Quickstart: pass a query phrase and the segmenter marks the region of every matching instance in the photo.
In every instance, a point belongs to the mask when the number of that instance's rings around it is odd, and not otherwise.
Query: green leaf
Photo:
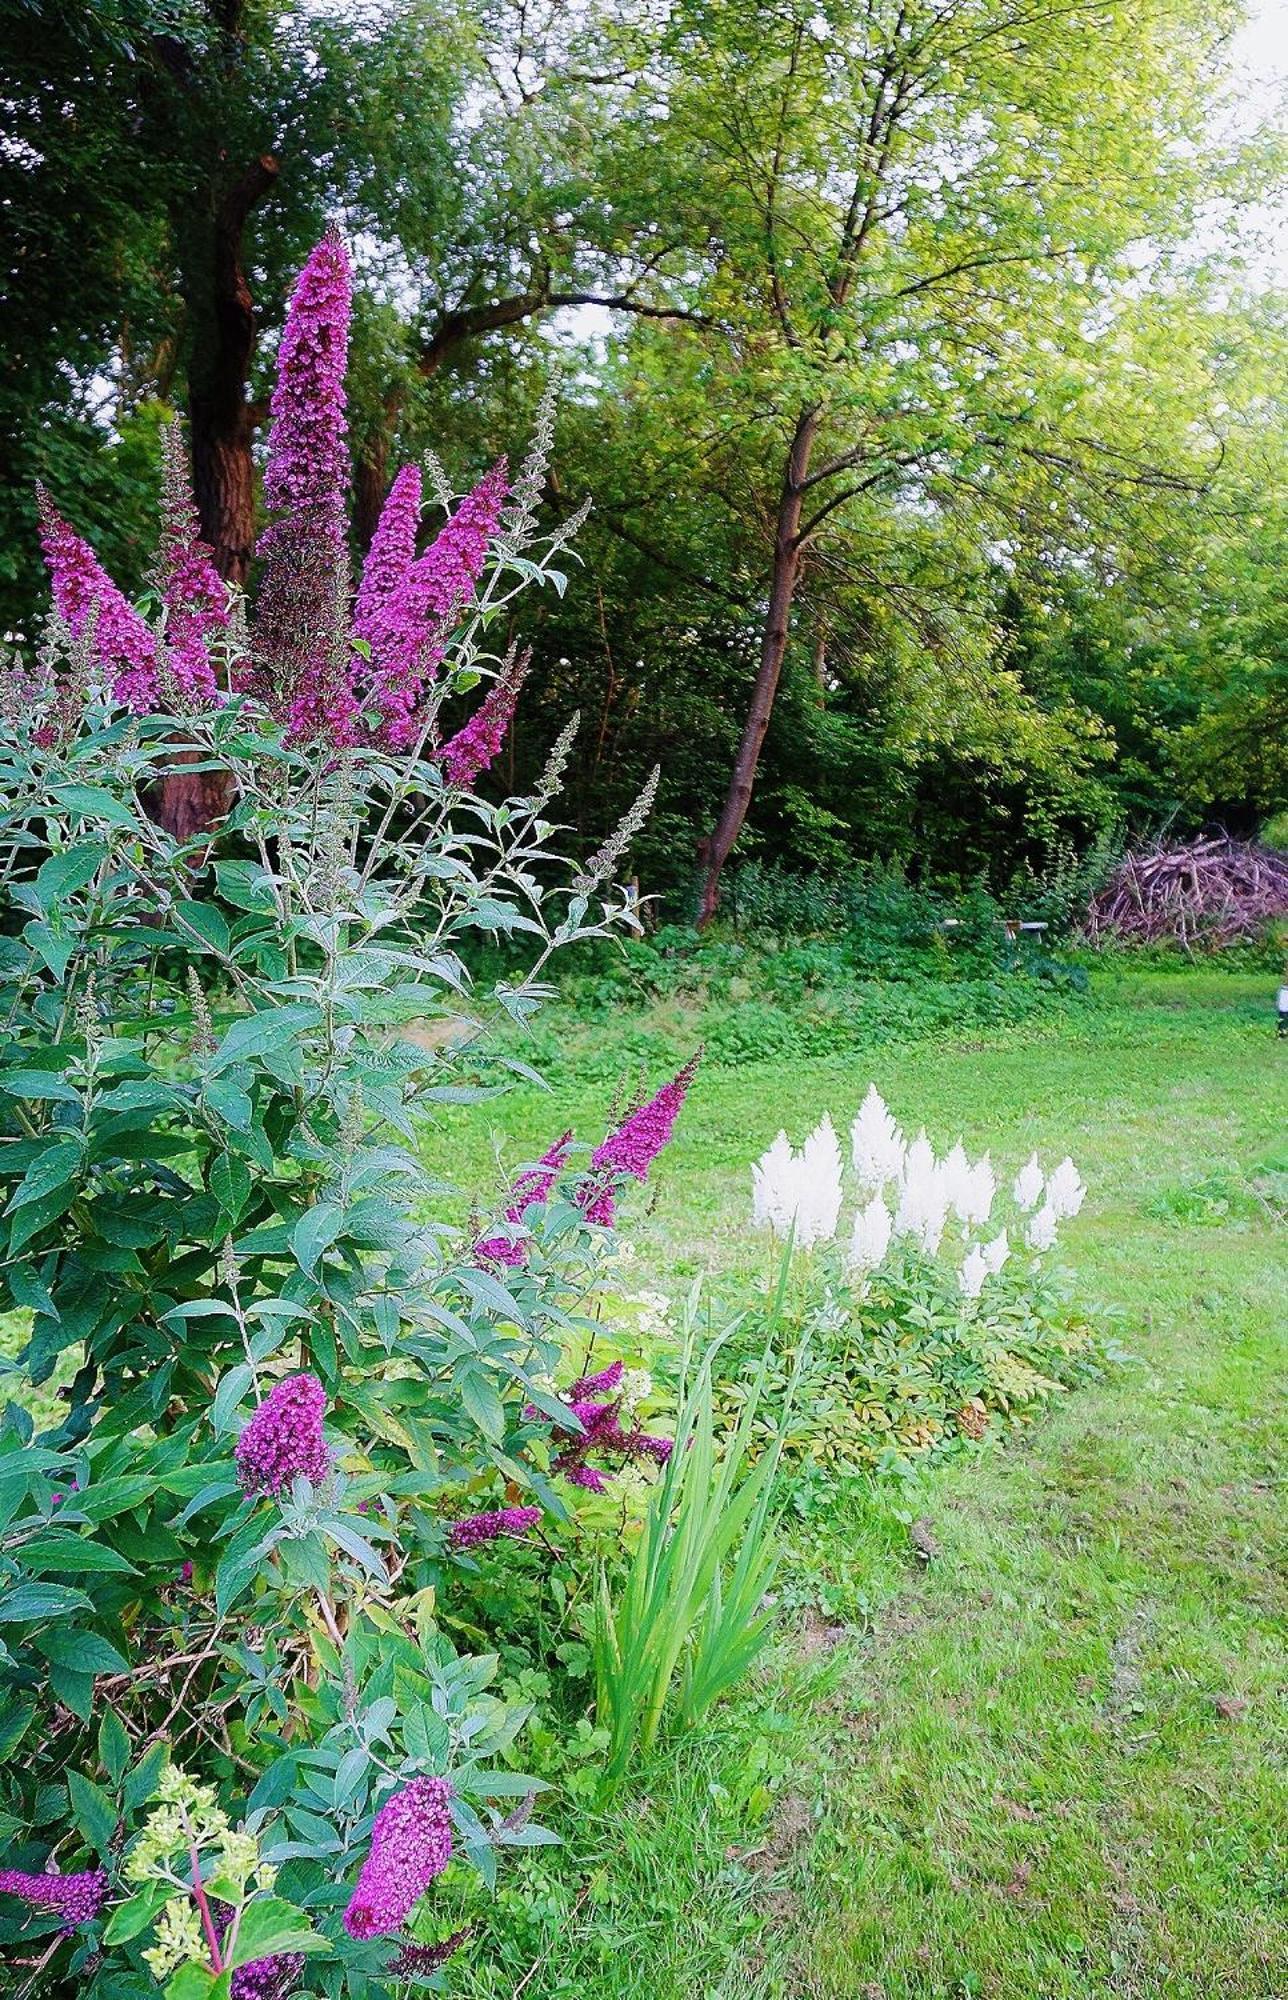
[[[125,1903],[119,1905],[113,1910],[103,1933],[104,1944],[125,1942],[139,1934],[159,1913],[173,1892],[172,1885],[164,1881],[152,1881]]]
[[[115,1550],[68,1530],[50,1529],[23,1546],[23,1566],[31,1572],[137,1574],[135,1566]]]
[[[298,1262],[309,1275],[313,1274],[319,1259],[339,1234],[344,1224],[344,1211],[338,1204],[322,1201],[304,1212],[291,1232],[291,1245]]]
[[[0,1714],[0,1762],[4,1762],[11,1758],[20,1745],[35,1717],[36,1711],[34,1704],[14,1702],[11,1707],[8,1703]]]
[[[123,1802],[127,1812],[132,1812],[152,1799],[168,1756],[168,1746],[163,1742],[154,1742],[126,1777],[122,1792]]]
[[[211,1165],[209,1175],[209,1186],[221,1209],[232,1222],[236,1223],[249,1199],[251,1190],[251,1176],[245,1162],[233,1155],[225,1153],[216,1156]]]
[[[83,1591],[62,1585],[41,1583],[22,1583],[0,1596],[0,1622],[34,1621],[67,1616],[76,1611],[94,1611],[92,1601]]]
[[[79,1773],[71,1771],[66,1780],[73,1818],[89,1845],[96,1853],[103,1854],[108,1850],[116,1830],[119,1815],[112,1799],[101,1787]]]
[[[240,1363],[229,1369],[220,1377],[211,1408],[211,1422],[218,1433],[234,1428],[232,1420],[239,1404],[254,1380],[252,1368],[247,1363]]]
[[[234,1970],[258,1958],[291,1953],[330,1953],[330,1943],[314,1931],[304,1913],[279,1897],[255,1897],[243,1910],[235,1944],[228,1958],[229,1969]]]
[[[321,1017],[319,1009],[313,1003],[290,1002],[234,1021],[208,1063],[210,1073],[215,1074],[233,1065],[282,1047],[317,1024]]]
[[[492,1380],[473,1369],[465,1369],[457,1376],[457,1385],[466,1410],[482,1432],[494,1443],[500,1443],[504,1440],[506,1424],[504,1406]]]
[[[251,1127],[253,1112],[252,1100],[246,1092],[229,1077],[211,1077],[206,1083],[204,1093],[207,1103],[224,1124],[239,1132],[248,1132]]]
[[[231,937],[226,920],[214,904],[181,899],[175,906],[176,914],[218,955],[227,956],[231,948]]]
[[[75,1628],[60,1627],[41,1635],[35,1642],[39,1650],[50,1660],[85,1673],[122,1673],[128,1671],[128,1663],[114,1646],[98,1633]]]
[[[88,818],[95,818],[136,833],[139,829],[137,819],[112,793],[100,786],[74,783],[52,787],[52,798],[75,813]]]
[[[114,1708],[109,1706],[105,1708],[98,1735],[98,1750],[101,1763],[113,1785],[119,1784],[129,1759],[130,1739]]]
[[[73,1139],[56,1139],[49,1144],[31,1163],[7,1205],[5,1214],[12,1213],[32,1202],[39,1200],[63,1186],[77,1175],[83,1159],[83,1149]]]

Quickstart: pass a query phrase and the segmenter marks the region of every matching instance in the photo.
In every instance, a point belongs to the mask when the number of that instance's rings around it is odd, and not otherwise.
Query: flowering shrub
[[[360,1996],[427,1973],[461,1942],[409,1933],[424,1890],[462,1866],[492,1882],[498,1850],[544,1841],[512,1749],[527,1710],[490,1692],[496,1660],[460,1657],[435,1625],[435,1599],[504,1541],[569,1524],[578,1489],[665,1458],[665,1441],[638,1431],[605,1375],[555,1391],[589,1349],[586,1306],[621,1187],[645,1174],[670,1132],[693,1066],[628,1114],[581,1168],[569,1134],[519,1178],[496,1217],[449,1229],[415,1143],[423,1128],[523,1068],[490,1047],[491,1018],[526,1023],[546,995],[546,966],[566,944],[635,924],[633,902],[610,882],[649,797],[576,874],[563,860],[548,816],[571,740],[565,731],[534,794],[495,805],[468,791],[498,750],[525,671],[509,636],[512,599],[529,584],[564,586],[553,560],[569,532],[535,534],[550,411],[517,478],[495,465],[421,549],[420,472],[399,473],[352,605],[345,524],[345,361],[351,284],[343,246],[328,236],[300,274],[281,347],[265,482],[270,517],[253,620],[197,540],[178,434],[169,435],[154,620],[132,607],[46,497],[41,513],[55,606],[35,661],[0,660],[0,788],[7,925],[0,947],[0,1130],[4,1305],[29,1315],[23,1396],[59,1414],[38,1434],[23,1402],[8,1403],[0,1429],[0,1801],[10,1851],[0,1872],[0,1940],[36,1984],[66,1978],[99,2000],[166,1987],[173,2000],[265,2000],[297,1989]],[[186,836],[166,831],[149,810],[177,772],[200,777],[223,816]],[[528,944],[527,964],[486,996],[472,992],[461,947],[478,934]]]
[[[1045,1263],[1062,1223],[1081,1209],[1086,1190],[1070,1158],[1047,1171],[1034,1154],[1004,1189],[988,1156],[972,1161],[959,1143],[938,1158],[923,1131],[909,1141],[872,1086],[851,1126],[848,1166],[829,1116],[796,1149],[782,1132],[752,1169],[752,1222],[793,1246],[793,1281],[781,1309],[774,1364],[784,1383],[796,1367],[804,1369],[784,1450],[807,1468],[792,1497],[805,1507],[815,1486],[870,1469],[908,1473],[919,1459],[963,1440],[978,1441],[994,1426],[1022,1422],[1052,1393],[1094,1371],[1102,1350],[1085,1321],[1071,1308]],[[730,1400],[740,1402],[758,1364],[759,1312],[747,1320]],[[841,1217],[848,1197],[854,1203],[848,1224]]]

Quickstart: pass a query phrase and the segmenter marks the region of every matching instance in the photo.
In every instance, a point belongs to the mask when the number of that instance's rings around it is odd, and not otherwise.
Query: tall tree
[[[622,130],[619,179],[650,185],[689,230],[677,293],[696,316],[687,362],[721,417],[707,462],[766,546],[759,656],[723,808],[703,841],[702,920],[716,910],[722,871],[746,818],[804,578],[819,561],[873,552],[872,538],[930,513],[969,508],[981,538],[1014,536],[1017,512],[1031,527],[1036,503],[1065,517],[1149,485],[1168,490],[1203,476],[1205,440],[1194,440],[1175,463],[1151,452],[1146,397],[1134,425],[1113,436],[1090,427],[1091,385],[1122,288],[1138,277],[1141,248],[1170,244],[1189,224],[1200,179],[1211,57],[1234,12],[1197,0],[1085,0],[829,0],[826,5],[694,0],[673,9],[649,114]],[[671,377],[687,365],[671,338]]]

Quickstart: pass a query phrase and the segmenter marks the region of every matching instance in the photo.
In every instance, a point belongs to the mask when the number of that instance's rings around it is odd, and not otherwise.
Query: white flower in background
[[[898,1177],[903,1165],[906,1143],[898,1125],[877,1090],[875,1084],[871,1084],[851,1128],[852,1159],[861,1190],[865,1192],[881,1192],[888,1182]]]
[[[965,1220],[961,1205],[968,1200],[971,1170],[971,1163],[959,1139],[938,1165],[937,1169],[948,1207],[956,1212]]]
[[[934,1175],[936,1166],[935,1156],[923,1126],[906,1150],[900,1181],[905,1186],[911,1183],[926,1183]]]
[[[1022,1211],[1027,1212],[1035,1207],[1043,1192],[1045,1182],[1038,1156],[1035,1151],[1017,1175],[1013,1187],[1013,1196],[1016,1204]]]
[[[1011,1255],[1007,1232],[1004,1228],[992,1241],[981,1246],[981,1253],[989,1276],[997,1275],[1005,1265]]]
[[[894,1221],[883,1198],[879,1193],[856,1213],[846,1261],[851,1272],[864,1273],[874,1271],[883,1261],[890,1244]]]
[[[952,1204],[955,1212],[963,1224],[981,1226],[989,1220],[996,1189],[995,1177],[989,1158],[985,1157],[968,1167],[964,1175],[960,1176],[954,1191]]]
[[[1026,1236],[1029,1246],[1037,1252],[1043,1252],[1052,1248],[1056,1240],[1059,1217],[1055,1209],[1048,1202],[1031,1217],[1026,1229]]]
[[[840,1145],[829,1115],[825,1113],[819,1124],[804,1142],[801,1157],[805,1195],[797,1213],[798,1237],[804,1247],[832,1239],[836,1236],[843,1191],[843,1163]]]
[[[975,1244],[970,1250],[959,1269],[958,1280],[961,1292],[967,1299],[978,1299],[985,1281],[990,1274],[988,1262],[981,1247]]]
[[[898,1203],[893,1226],[895,1235],[913,1235],[927,1254],[934,1255],[939,1248],[947,1218],[949,1199],[944,1176],[937,1167],[934,1154],[923,1130],[908,1148]]]
[[[752,1168],[753,1192],[753,1219],[756,1226],[772,1228],[776,1233],[785,1234],[795,1213],[799,1194],[799,1180],[796,1157],[784,1131],[780,1131],[770,1146]]]
[[[1066,1157],[1049,1177],[1046,1184],[1046,1202],[1058,1220],[1077,1216],[1085,1197],[1086,1189],[1071,1158]]]
[[[782,1131],[753,1168],[753,1215],[757,1226],[767,1226],[783,1237],[795,1226],[795,1244],[803,1249],[835,1237],[842,1197],[842,1161],[840,1147],[830,1119],[826,1114],[797,1154]]]
[[[652,1395],[653,1385],[651,1376],[647,1370],[637,1368],[625,1370],[618,1386],[623,1407],[629,1416],[634,1417],[637,1413],[638,1407]]]

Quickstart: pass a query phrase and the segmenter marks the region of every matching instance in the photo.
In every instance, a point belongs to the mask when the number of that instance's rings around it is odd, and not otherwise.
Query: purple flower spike
[[[354,607],[352,626],[354,637],[371,644],[379,634],[379,615],[404,581],[416,557],[416,546],[422,502],[422,478],[419,466],[409,465],[400,470],[392,485],[370,545]]]
[[[505,1220],[514,1225],[521,1225],[528,1209],[546,1201],[564,1165],[573,1135],[570,1128],[551,1146],[534,1167],[518,1177],[512,1190],[511,1200],[505,1211]],[[522,1241],[510,1236],[497,1235],[481,1240],[476,1246],[476,1256],[517,1269],[526,1261],[526,1250]]]
[[[695,1054],[668,1084],[663,1086],[652,1099],[636,1109],[601,1143],[592,1156],[592,1169],[628,1174],[643,1182],[651,1165],[670,1140],[676,1120],[699,1063],[700,1055]]]
[[[530,664],[531,654],[526,653],[515,660],[504,674],[494,682],[485,698],[468,723],[444,745],[439,755],[448,783],[456,789],[467,790],[490,765],[502,747]]]
[[[511,1508],[464,1517],[451,1524],[448,1533],[448,1545],[454,1550],[464,1550],[482,1543],[505,1537],[522,1539],[541,1520],[540,1507]]]
[[[195,707],[209,707],[218,700],[218,688],[207,650],[208,639],[226,627],[228,620],[228,593],[214,565],[212,551],[200,540],[178,421],[166,425],[162,433],[163,475],[163,510],[157,577],[166,609],[165,658],[180,700]]]
[[[585,1464],[579,1464],[566,1469],[565,1476],[570,1484],[597,1494],[604,1494],[607,1490],[607,1480],[609,1476],[600,1470]]]
[[[156,707],[158,690],[158,663],[155,637],[104,570],[89,545],[58,514],[44,489],[37,487],[41,540],[50,574],[56,610],[74,636],[81,635],[92,614],[95,618],[93,642],[94,655],[110,679],[114,697],[136,713],[145,713]]]
[[[441,1778],[418,1777],[393,1794],[379,1810],[372,1826],[370,1849],[344,1917],[345,1929],[357,1940],[396,1933],[431,1882],[445,1870],[452,1856],[451,1785]]]
[[[305,1967],[304,1954],[276,1954],[251,1961],[232,1972],[230,1984],[230,2000],[289,2000],[297,1988]],[[217,1936],[221,1945],[231,1921],[231,1911],[220,1910],[215,1914],[214,1923]]]
[[[626,1448],[633,1456],[650,1459],[662,1468],[667,1465],[673,1453],[674,1441],[669,1438],[638,1432],[629,1433],[625,1441]]]
[[[619,1359],[598,1373],[582,1377],[573,1383],[568,1392],[568,1401],[574,1405],[589,1397],[610,1393],[620,1385],[624,1371],[624,1363]]]
[[[467,1926],[432,1944],[405,1943],[387,1968],[388,1974],[400,1978],[425,1977],[440,1967],[460,1949],[470,1937],[472,1927]]]
[[[244,1489],[275,1496],[300,1475],[319,1486],[331,1470],[331,1456],[323,1438],[322,1423],[326,1405],[325,1390],[312,1373],[301,1373],[278,1382],[243,1428],[234,1453]]]
[[[372,621],[368,636],[372,647],[372,691],[383,720],[383,737],[391,749],[412,747],[421,729],[416,712],[422,692],[443,657],[451,630],[473,597],[509,490],[506,461],[502,458],[459,505],[430,547],[406,572]]]
[[[107,1893],[108,1881],[106,1872],[102,1868],[64,1875],[51,1872],[31,1873],[12,1869],[0,1870],[0,1891],[18,1897],[35,1909],[55,1911],[62,1917],[64,1931],[69,1932],[97,1917]]]
[[[352,279],[348,256],[337,232],[330,229],[310,254],[296,283],[280,345],[264,486],[266,504],[277,517],[261,537],[260,548],[268,559],[260,596],[257,630],[258,659],[250,685],[289,721],[293,736],[343,745],[355,742],[360,711],[352,683],[351,655],[344,626],[348,584],[346,499],[348,482],[347,426],[344,384],[351,312]]]

